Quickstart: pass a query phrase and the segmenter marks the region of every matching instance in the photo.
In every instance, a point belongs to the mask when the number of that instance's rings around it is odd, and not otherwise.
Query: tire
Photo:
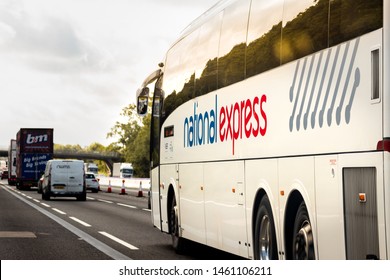
[[[171,204],[170,211],[169,216],[170,214],[169,225],[169,231],[171,235],[172,239],[172,245],[176,253],[180,254],[184,252],[184,240],[179,234],[180,229],[179,228],[178,212],[177,207],[175,196],[174,195]]]
[[[42,200],[50,200],[50,194],[49,194],[43,190],[42,193]]]
[[[306,206],[302,201],[298,209],[294,224],[293,237],[293,244],[292,253],[293,259],[298,260],[314,260],[315,258],[314,242],[312,228]]]
[[[261,260],[278,260],[277,244],[274,220],[269,200],[267,196],[264,196],[260,202],[260,206],[257,212],[255,224],[254,242],[254,259]]]
[[[79,195],[76,197],[78,201],[86,201],[86,195],[87,197],[86,192],[83,192],[83,193]]]

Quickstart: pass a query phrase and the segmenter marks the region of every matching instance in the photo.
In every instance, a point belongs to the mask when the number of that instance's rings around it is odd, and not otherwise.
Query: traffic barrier
[[[109,184],[107,189],[107,193],[111,193],[112,192],[111,185],[111,180],[109,180]]]
[[[142,185],[142,181],[140,181],[139,189],[138,193],[138,197],[143,197]]]
[[[122,186],[120,194],[122,195],[126,195],[125,186],[125,180],[122,180]]]

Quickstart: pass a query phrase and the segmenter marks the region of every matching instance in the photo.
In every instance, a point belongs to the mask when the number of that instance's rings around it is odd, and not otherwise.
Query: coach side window
[[[328,47],[328,30],[329,0],[317,0],[319,1],[307,0],[298,1],[292,0],[286,0],[284,6],[283,15],[282,38],[282,42],[281,55],[282,63],[286,63],[300,58],[313,53],[319,51]]]
[[[280,47],[283,4],[284,0],[275,0],[271,1],[267,0],[253,0],[252,2],[249,20],[247,40],[246,63],[246,77],[250,77],[263,72],[279,66],[280,64]]]
[[[364,34],[380,28],[383,26],[383,0],[334,0],[330,2],[330,22],[329,31],[330,47],[354,38],[355,38]]]
[[[208,93],[213,91],[217,89],[217,62],[221,25],[223,12],[220,13],[206,22],[200,27],[199,34],[199,38],[195,53],[191,54],[196,56],[195,79],[195,96],[200,96]]]
[[[245,79],[245,59],[246,39],[247,27],[250,4],[250,0],[241,0],[226,8],[224,12],[221,30],[221,35],[219,48],[218,67],[218,88],[222,88]]]
[[[165,72],[164,70],[163,90],[165,94],[165,99],[163,103],[163,107],[162,116],[166,118],[178,107],[182,104],[195,97],[195,74],[196,56],[190,55],[196,52],[197,41],[199,32],[195,30],[172,47],[167,54]]]

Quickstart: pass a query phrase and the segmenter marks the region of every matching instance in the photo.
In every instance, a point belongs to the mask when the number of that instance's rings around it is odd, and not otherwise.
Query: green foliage
[[[110,145],[110,149],[120,152],[123,155],[125,162],[132,163],[134,170],[134,176],[139,177],[149,177],[149,161],[150,163],[149,152],[150,115],[142,118],[138,116],[135,104],[131,104],[123,109],[121,115],[127,120],[123,123],[117,121],[115,125],[107,135],[108,138],[117,138],[118,140],[114,143]]]
[[[60,152],[60,151],[73,152],[91,152],[104,153],[115,152],[121,154],[126,162],[132,163],[134,170],[134,176],[147,178],[149,177],[150,155],[149,149],[150,131],[150,126],[151,118],[150,114],[143,118],[139,117],[136,109],[136,105],[130,104],[122,110],[121,115],[126,120],[123,122],[117,122],[107,135],[107,138],[115,138],[117,140],[106,147],[99,143],[93,143],[87,147],[82,147],[79,145],[68,145],[54,144],[54,150]],[[111,172],[103,161],[96,160],[86,161],[87,162],[92,162],[98,165],[99,173],[108,175]]]
[[[145,178],[149,177],[150,155],[149,157],[150,135],[150,128],[151,118],[150,114],[145,117],[143,121],[143,125],[139,131],[136,137],[135,142],[134,149],[131,153],[130,163],[132,162],[135,174],[135,176]]]
[[[83,148],[79,145],[71,145],[67,144],[67,145],[58,144],[54,144],[54,150],[57,151],[65,151],[78,152],[82,152],[83,150]]]
[[[92,143],[92,144],[88,146],[83,148],[79,145],[70,145],[54,144],[54,150],[57,152],[62,152],[83,153],[88,153],[92,152],[101,153],[114,152],[118,152],[118,150],[115,150],[111,148],[111,144],[108,148],[99,143]],[[108,167],[104,161],[96,160],[85,160],[85,162],[97,164],[99,172],[99,174],[103,174],[108,175],[110,174],[110,171]]]
[[[90,152],[104,153],[107,152],[107,148],[101,144],[96,142],[94,143],[84,149],[85,151]],[[108,175],[110,174],[110,171],[104,161],[96,160],[92,161],[87,161],[89,162],[97,164],[99,172],[99,174],[103,174]]]

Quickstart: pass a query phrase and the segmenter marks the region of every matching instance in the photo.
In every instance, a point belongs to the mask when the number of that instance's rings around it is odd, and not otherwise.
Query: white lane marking
[[[68,217],[71,219],[85,226],[86,227],[91,227],[91,225],[83,221],[78,219],[75,217]]]
[[[40,203],[44,206],[50,208],[51,206],[45,203]]]
[[[26,196],[27,198],[32,199],[32,197],[30,196]]]
[[[56,208],[53,208],[51,209],[63,215],[66,215],[66,213]]]
[[[87,197],[88,200],[97,200],[95,198]]]
[[[108,203],[110,204],[114,202],[111,201],[104,200],[102,199],[98,199],[98,201]]]
[[[138,250],[138,248],[118,238],[112,235],[102,231],[99,231],[99,233],[105,236],[122,245],[132,250]]]
[[[150,212],[153,210],[144,208],[141,210],[145,211]]]
[[[40,201],[36,199],[33,199],[35,202],[40,203]]]
[[[126,207],[130,208],[135,209],[138,207],[130,205],[119,203],[117,203],[117,205]]]

